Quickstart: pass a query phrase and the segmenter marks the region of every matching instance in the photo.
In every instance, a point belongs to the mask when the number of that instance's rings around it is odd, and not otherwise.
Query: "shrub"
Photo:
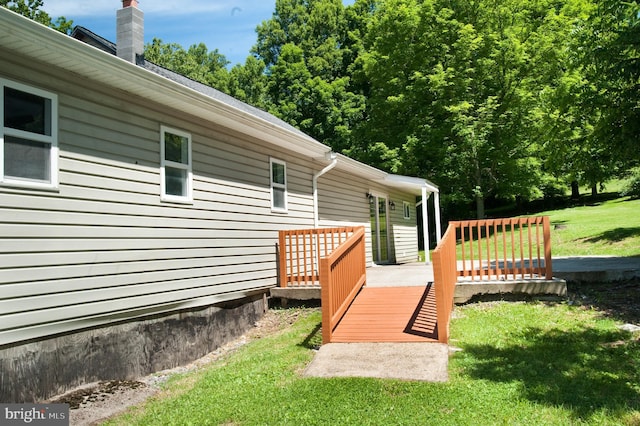
[[[625,196],[629,196],[636,199],[640,198],[640,170],[635,172],[635,173],[624,187],[622,190],[621,195]]]

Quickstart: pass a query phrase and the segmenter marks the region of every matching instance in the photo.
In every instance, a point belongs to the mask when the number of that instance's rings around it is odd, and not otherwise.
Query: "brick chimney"
[[[123,7],[117,11],[116,46],[117,44],[117,56],[135,64],[137,55],[142,56],[144,49],[144,14],[138,7],[138,0],[122,0]]]

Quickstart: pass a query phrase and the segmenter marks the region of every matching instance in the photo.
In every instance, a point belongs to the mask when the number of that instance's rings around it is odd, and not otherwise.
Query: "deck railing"
[[[433,262],[438,338],[440,342],[447,343],[449,338],[449,324],[454,302],[455,285],[458,281],[473,280],[495,280],[502,281],[543,278],[547,280],[552,279],[551,247],[549,218],[545,216],[534,217],[450,222],[445,234],[432,254]]]
[[[319,264],[320,258],[326,257],[354,233],[357,227],[342,227],[338,228],[325,228],[294,230],[279,230],[279,287],[320,287]]]
[[[363,227],[356,228],[351,236],[326,257],[321,257],[320,262],[321,300],[322,312],[322,330],[323,344],[330,343],[333,331],[366,281],[365,240],[365,232]]]
[[[458,275],[464,279],[477,280],[502,280],[544,278],[548,280],[552,279],[552,271],[550,229],[549,217],[545,216],[532,217],[449,222],[449,225],[455,228],[461,251],[459,261]]]
[[[448,343],[449,337],[449,325],[452,309],[453,311],[455,286],[458,278],[457,270],[456,251],[456,227],[449,225],[444,235],[439,243],[432,253],[436,307],[437,330],[438,334],[438,341],[442,343]]]

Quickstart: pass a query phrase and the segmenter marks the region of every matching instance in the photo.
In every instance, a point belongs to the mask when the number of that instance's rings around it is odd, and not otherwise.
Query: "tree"
[[[4,7],[49,27],[66,34],[70,34],[73,27],[73,21],[71,20],[67,21],[65,17],[59,17],[54,21],[45,11],[41,9],[43,6],[43,0],[18,0],[14,1],[4,0],[0,0],[0,6]]]
[[[251,55],[247,57],[244,65],[236,65],[231,69],[229,79],[229,94],[237,98],[254,106],[264,109],[268,109],[266,98],[267,77],[264,72],[265,68],[264,62]]]
[[[596,0],[596,8],[580,35],[581,48],[580,64],[584,69],[587,77],[594,87],[590,97],[593,108],[599,113],[599,118],[595,124],[594,133],[594,144],[610,152],[613,157],[625,160],[619,169],[626,170],[640,162],[640,152],[638,148],[640,141],[640,4],[636,1],[625,2],[610,0]]]
[[[154,38],[151,44],[146,44],[144,54],[146,59],[154,63],[209,86],[214,87],[227,93],[228,89],[229,76],[226,67],[229,62],[217,49],[209,51],[204,43],[194,44],[186,50],[180,45],[176,43],[163,43],[161,39]]]
[[[535,109],[539,101],[538,94],[562,73],[562,51],[568,46],[562,37],[572,30],[574,12],[568,1],[552,0],[529,2],[520,0],[482,1],[473,2],[449,0],[386,0],[377,7],[365,41],[364,69],[372,87],[367,105],[367,119],[359,130],[361,152],[365,151],[368,143],[385,145],[387,153],[397,152],[398,171],[408,174],[433,176],[452,201],[465,202],[475,200],[478,218],[484,216],[484,200],[488,198],[530,199],[541,194],[538,188],[543,179],[539,149],[543,141],[537,131]],[[566,26],[559,32],[558,21]],[[383,164],[383,159],[369,159]]]
[[[341,0],[277,0],[275,11],[271,20],[263,22],[257,29],[258,39],[252,51],[257,58],[263,61],[267,78],[266,104],[269,111],[336,150],[341,152],[351,147],[351,132],[356,123],[361,120],[364,107],[364,97],[352,89],[349,68],[357,50],[358,34],[353,29],[353,21],[348,18]]]

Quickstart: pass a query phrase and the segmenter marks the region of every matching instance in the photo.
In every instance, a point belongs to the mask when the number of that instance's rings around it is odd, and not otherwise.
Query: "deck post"
[[[553,279],[552,274],[552,260],[551,247],[550,224],[550,220],[548,216],[543,216],[543,234],[544,244],[545,266],[545,279],[549,280]]]
[[[326,257],[320,259],[321,294],[322,327],[322,343],[326,344],[331,342],[332,332],[332,328],[331,319],[333,314],[332,299],[332,286],[333,288],[331,269],[331,265]]]
[[[279,270],[278,268],[279,276],[279,286],[283,288],[287,288],[287,257],[286,253],[287,251],[285,233],[282,229],[279,233],[279,249],[278,253],[279,257]]]

